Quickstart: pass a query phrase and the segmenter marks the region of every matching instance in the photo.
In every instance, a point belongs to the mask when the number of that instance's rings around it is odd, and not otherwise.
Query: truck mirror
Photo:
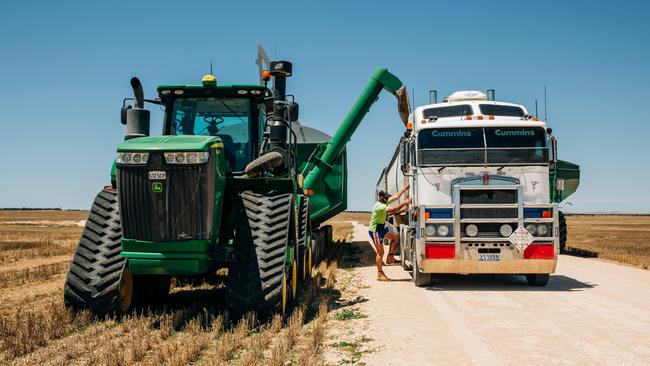
[[[408,174],[410,169],[410,165],[408,160],[409,156],[408,151],[408,144],[406,140],[402,139],[400,150],[400,157],[401,163],[400,168],[401,170],[404,174]]]
[[[121,113],[120,120],[123,125],[126,125],[127,123],[127,111],[133,107],[130,105],[125,105],[121,107]]]
[[[297,122],[299,119],[299,104],[294,102],[290,102],[288,103],[287,114],[288,114],[287,119],[291,122]]]

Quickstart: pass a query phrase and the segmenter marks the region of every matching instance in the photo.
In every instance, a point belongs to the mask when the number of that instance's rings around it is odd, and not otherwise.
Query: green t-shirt
[[[378,200],[373,207],[371,219],[369,225],[369,230],[372,232],[376,232],[377,224],[385,224],[387,213],[388,203],[389,205],[390,201],[385,204]]]

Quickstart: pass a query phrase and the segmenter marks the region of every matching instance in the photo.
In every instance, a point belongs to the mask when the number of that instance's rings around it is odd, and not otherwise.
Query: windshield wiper
[[[441,173],[445,168],[446,170],[447,166],[444,166],[438,169],[438,173]]]
[[[499,168],[498,168],[496,172],[498,173],[496,174],[500,174],[502,170],[503,169],[507,166],[504,166],[506,165],[502,166]]]

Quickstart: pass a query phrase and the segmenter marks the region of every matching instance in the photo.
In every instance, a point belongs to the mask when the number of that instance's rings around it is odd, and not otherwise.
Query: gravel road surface
[[[355,271],[366,286],[362,293],[366,301],[360,304],[361,309],[368,314],[368,327],[360,331],[372,337],[374,351],[364,356],[362,361],[369,365],[422,365],[473,364],[490,365],[517,364],[646,365],[650,364],[650,271],[595,260],[561,255],[557,270],[546,287],[538,288],[528,286],[523,276],[498,275],[446,276],[436,277],[432,286],[418,289],[411,281],[410,274],[398,266],[385,266],[385,272],[394,282],[377,282],[373,250],[367,234],[367,226],[355,224],[355,242],[363,251],[361,264]]]

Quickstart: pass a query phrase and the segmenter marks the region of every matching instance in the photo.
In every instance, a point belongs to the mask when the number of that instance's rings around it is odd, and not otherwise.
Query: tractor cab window
[[[182,98],[174,101],[171,133],[177,135],[190,135],[219,136],[223,141],[226,158],[230,166],[231,171],[242,171],[252,156],[251,151],[249,116],[250,116],[250,104],[248,99],[240,98],[224,98],[203,97],[199,98]]]

